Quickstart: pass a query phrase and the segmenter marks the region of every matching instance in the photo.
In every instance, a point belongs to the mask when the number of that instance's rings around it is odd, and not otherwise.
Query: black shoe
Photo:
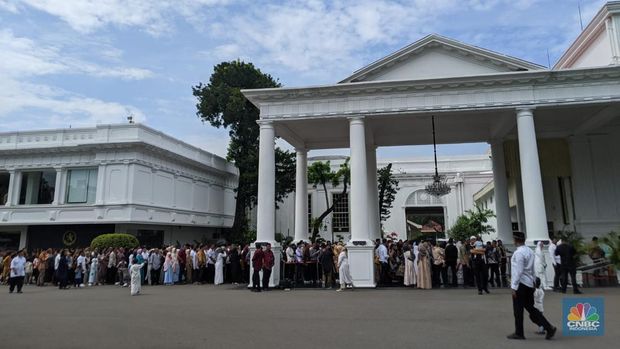
[[[482,291],[478,291],[478,295],[482,295],[483,294]]]
[[[514,333],[512,334],[507,336],[507,339],[520,340],[525,340],[526,338],[522,335],[518,335]]]
[[[17,291],[18,294],[24,293],[21,291]]]
[[[582,294],[584,293],[579,290],[574,290],[573,293],[576,294]]]
[[[484,290],[488,295],[490,293],[488,289],[484,289]]]
[[[557,328],[556,327],[552,327],[551,329],[546,331],[546,334],[545,339],[549,340],[553,338],[557,330]]]

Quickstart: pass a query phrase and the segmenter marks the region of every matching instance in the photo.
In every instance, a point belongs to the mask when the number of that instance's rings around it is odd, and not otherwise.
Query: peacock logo
[[[569,321],[589,321],[593,322],[599,320],[599,315],[596,307],[590,305],[590,303],[577,303],[576,305],[570,308],[570,312],[566,319]]]

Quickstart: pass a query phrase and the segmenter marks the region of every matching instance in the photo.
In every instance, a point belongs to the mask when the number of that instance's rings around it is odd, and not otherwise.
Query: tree
[[[308,168],[308,182],[312,184],[315,189],[318,185],[322,186],[324,192],[326,205],[327,209],[318,217],[312,220],[312,235],[310,240],[314,242],[319,235],[319,231],[323,221],[334,209],[337,204],[346,196],[350,179],[349,158],[341,165],[337,171],[332,171],[331,166],[329,161],[325,162],[318,161],[311,164]],[[331,184],[332,187],[336,187],[342,184],[343,188],[341,194],[338,199],[333,201],[331,205],[329,203],[329,193],[327,190],[327,184]]]
[[[393,207],[392,204],[395,198],[395,195],[398,189],[398,185],[399,183],[397,179],[393,178],[392,170],[392,164],[390,163],[386,166],[377,170],[378,178],[379,206],[379,211],[381,223],[386,220],[390,217],[390,209]]]
[[[493,211],[487,209],[483,209],[479,206],[477,204],[474,210],[467,210],[464,215],[459,216],[449,232],[450,237],[458,241],[467,239],[471,236],[477,236],[494,232],[495,230],[491,225],[487,224],[489,218],[495,217]]]
[[[259,127],[256,121],[259,119],[259,110],[243,96],[240,89],[265,88],[281,87],[280,83],[270,75],[262,72],[252,64],[238,61],[223,62],[215,66],[208,84],[200,83],[192,88],[194,96],[198,99],[197,108],[197,115],[203,122],[207,122],[212,126],[218,128],[223,127],[229,131],[230,141],[227,152],[227,160],[234,162],[239,170],[239,183],[236,192],[236,199],[235,218],[233,226],[228,237],[232,242],[242,242],[247,225],[246,210],[256,205],[258,185],[258,153]],[[276,148],[276,201],[280,201],[294,189],[294,178],[290,175],[295,167],[295,154]]]

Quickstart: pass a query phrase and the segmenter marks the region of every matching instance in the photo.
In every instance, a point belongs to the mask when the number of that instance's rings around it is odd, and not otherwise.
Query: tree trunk
[[[334,201],[330,207],[327,198],[328,198],[326,189],[324,184],[325,194],[326,192],[326,198],[328,209],[324,212],[314,221],[311,242],[315,241],[318,234],[319,234],[319,230],[323,220],[335,209],[336,204],[338,204],[342,199],[347,192],[348,187],[346,182],[344,182],[343,190],[339,199]]]

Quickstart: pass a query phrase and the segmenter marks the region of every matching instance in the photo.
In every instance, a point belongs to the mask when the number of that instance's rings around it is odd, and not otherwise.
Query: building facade
[[[244,90],[246,97],[260,109],[259,187],[257,213],[257,242],[273,241],[275,230],[275,187],[274,140],[277,135],[297,149],[297,159],[305,159],[308,150],[349,147],[351,160],[351,238],[348,249],[353,279],[359,287],[374,287],[372,237],[380,230],[376,186],[376,148],[384,146],[433,144],[427,124],[436,119],[438,143],[488,142],[491,146],[494,183],[494,198],[499,239],[510,241],[513,228],[512,203],[516,203],[518,228],[526,233],[528,244],[549,239],[549,231],[558,229],[555,223],[562,212],[561,225],[572,225],[585,236],[604,233],[620,227],[620,151],[620,110],[620,1],[606,3],[553,69],[437,35],[430,35],[361,69],[339,83],[317,87],[283,88]],[[307,190],[305,161],[298,161],[295,232],[302,236],[307,230]],[[567,205],[558,206],[558,198]]]
[[[78,247],[89,245],[93,237],[103,233],[129,233],[137,236],[143,245],[157,246],[168,243],[201,241],[217,239],[222,229],[233,225],[238,174],[236,167],[219,157],[140,124],[102,125],[90,128],[0,133],[0,248],[11,249],[21,248]]]

